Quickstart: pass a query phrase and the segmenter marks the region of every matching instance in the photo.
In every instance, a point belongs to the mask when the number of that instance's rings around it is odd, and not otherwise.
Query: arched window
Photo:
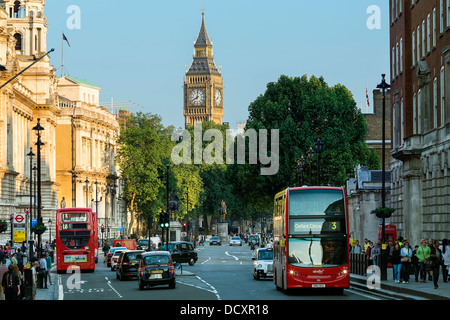
[[[20,33],[16,33],[14,36],[14,37],[16,41],[15,50],[17,50],[21,51],[22,49],[22,37]]]

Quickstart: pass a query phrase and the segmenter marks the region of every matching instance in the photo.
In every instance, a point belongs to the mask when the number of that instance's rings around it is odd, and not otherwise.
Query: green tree
[[[237,189],[248,199],[249,205],[255,207],[259,211],[271,208],[274,194],[284,188],[297,185],[297,162],[303,154],[306,159],[304,175],[304,184],[317,185],[317,154],[313,158],[311,164],[311,179],[309,179],[309,160],[306,153],[311,146],[315,149],[315,142],[319,136],[324,145],[323,150],[320,156],[320,185],[343,185],[348,178],[352,176],[354,168],[357,164],[376,166],[375,158],[365,142],[367,124],[362,114],[358,109],[350,91],[344,86],[340,84],[330,87],[322,77],[290,77],[282,75],[277,82],[268,83],[265,93],[256,98],[249,106],[249,117],[245,129],[279,129],[279,170],[276,175],[264,176],[260,174],[260,165],[235,165],[233,172],[233,179],[239,182]]]
[[[165,206],[165,184],[162,178],[165,168],[165,164],[170,162],[170,152],[174,144],[170,139],[170,135],[173,129],[171,126],[167,128],[162,125],[160,117],[149,113],[145,114],[140,112],[133,115],[128,115],[126,121],[126,128],[122,131],[118,141],[117,163],[120,167],[122,179],[125,181],[123,196],[126,204],[131,213],[132,218],[128,226],[128,233],[130,233],[135,217],[140,216],[142,221],[147,221],[149,216],[155,217],[161,208]]]

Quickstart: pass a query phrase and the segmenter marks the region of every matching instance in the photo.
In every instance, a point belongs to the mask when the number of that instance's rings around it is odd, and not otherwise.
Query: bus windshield
[[[318,267],[334,267],[346,264],[348,260],[347,255],[348,255],[347,250],[346,238],[332,239],[334,238],[290,238],[288,242],[289,249],[288,252],[288,264],[299,267],[309,267],[313,268]]]
[[[289,192],[289,216],[302,215],[335,215],[344,214],[344,196],[342,190],[308,189],[310,190],[294,190]]]
[[[62,216],[62,221],[65,222],[87,222],[88,220],[87,218],[88,216],[86,212],[71,212],[67,213],[63,213]]]

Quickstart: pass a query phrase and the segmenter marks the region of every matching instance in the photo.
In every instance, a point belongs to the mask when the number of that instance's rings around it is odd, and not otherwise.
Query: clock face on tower
[[[220,105],[222,98],[221,93],[219,89],[216,89],[215,94],[215,100],[216,106],[220,106]]]
[[[192,89],[190,96],[190,100],[193,105],[198,106],[203,104],[205,100],[205,93],[200,89],[194,89],[193,91]]]

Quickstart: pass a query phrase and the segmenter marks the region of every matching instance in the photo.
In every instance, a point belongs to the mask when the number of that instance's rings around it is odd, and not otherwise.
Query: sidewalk
[[[57,286],[58,279],[56,271],[56,263],[52,268],[50,272],[51,272],[51,277],[52,283],[51,285],[48,281],[47,285],[47,289],[43,289],[36,288],[36,293],[35,300],[57,300],[58,288],[58,284]]]
[[[444,283],[441,274],[440,275],[438,283],[438,288],[434,289],[433,281],[428,281],[425,283],[415,282],[413,275],[408,284],[396,283],[392,278],[392,270],[388,270],[387,280],[381,282],[381,289],[369,289],[367,286],[367,277],[351,274],[350,276],[351,286],[360,290],[364,290],[371,293],[377,293],[394,297],[392,298],[415,300],[450,300],[450,282]]]

